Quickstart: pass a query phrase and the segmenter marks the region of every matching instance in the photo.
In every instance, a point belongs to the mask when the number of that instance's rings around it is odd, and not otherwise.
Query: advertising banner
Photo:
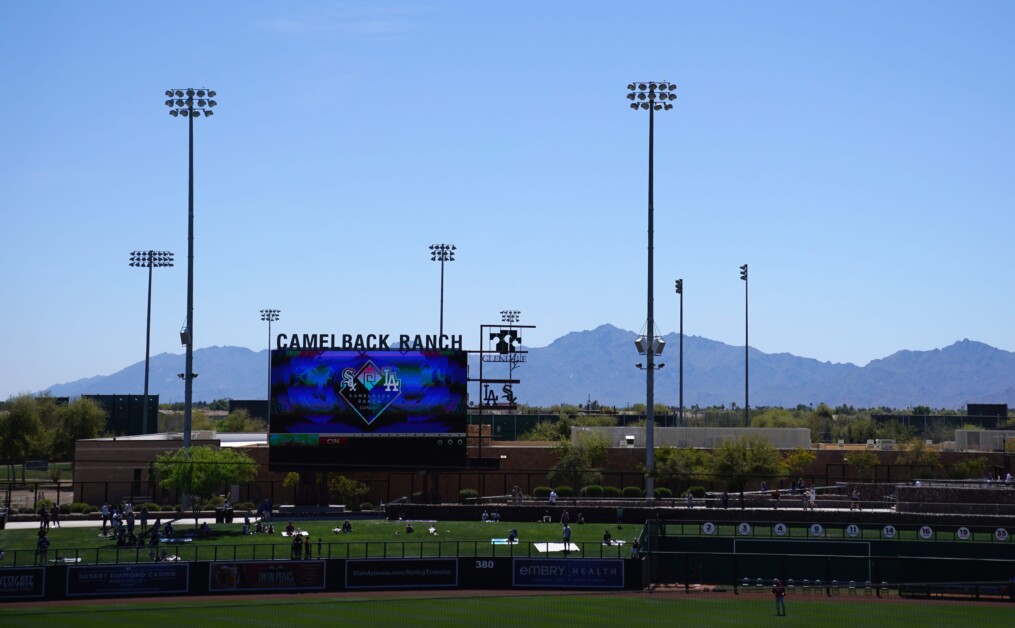
[[[531,587],[536,588],[609,589],[622,589],[624,585],[624,561],[620,559],[572,559],[515,558],[513,562],[513,586],[521,588]]]
[[[39,567],[32,568],[16,568],[0,570],[0,600],[7,600],[31,598],[40,598],[44,596],[45,588],[45,568]]]
[[[454,558],[442,559],[403,559],[349,560],[346,564],[346,589],[394,589],[417,588],[452,588],[458,586],[458,560]]]
[[[123,596],[145,594],[187,593],[189,589],[189,564],[166,564],[147,564],[68,567],[66,596],[70,597],[81,596]]]
[[[244,591],[293,590],[325,590],[325,560],[282,563],[275,562],[266,562],[212,563],[209,567],[209,592]]]

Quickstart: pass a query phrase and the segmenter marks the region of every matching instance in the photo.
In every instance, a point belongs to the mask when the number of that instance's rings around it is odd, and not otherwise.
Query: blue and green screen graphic
[[[274,350],[272,354],[269,442],[269,466],[275,470],[388,466],[427,467],[460,467],[466,463],[467,386],[467,353],[461,350],[385,351]]]
[[[465,352],[448,350],[419,351],[323,351],[277,350],[272,352],[272,410],[270,431],[275,434],[361,435],[412,435],[461,434],[465,432],[467,398],[467,364]]]

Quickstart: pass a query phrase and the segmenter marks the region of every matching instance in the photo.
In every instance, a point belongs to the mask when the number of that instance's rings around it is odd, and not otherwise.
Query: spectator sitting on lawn
[[[500,512],[495,510],[490,516],[491,516],[491,520],[494,522],[499,522],[500,520]]]
[[[438,533],[436,526],[432,524],[427,528],[428,534],[436,536]]]
[[[603,540],[603,544],[606,545],[612,545],[612,536],[608,529],[604,531]]]
[[[286,535],[291,536],[293,535],[296,529],[291,521],[290,520],[285,528],[285,531]]]
[[[174,530],[171,522],[167,522],[164,527],[164,536],[167,538],[172,538],[174,535]]]
[[[490,517],[489,513],[485,510],[484,510],[481,516],[481,521],[485,523],[490,521]]]
[[[198,537],[210,537],[212,533],[211,529],[207,522],[203,522],[199,528],[198,533]]]
[[[352,526],[350,521],[348,520],[344,520],[341,530],[344,533],[351,533],[352,531]]]
[[[507,539],[509,544],[517,543],[517,535],[518,537],[517,529],[512,528],[509,532],[508,539]]]
[[[406,526],[405,531],[406,534],[410,534],[414,533],[414,529],[411,522],[408,522]]]

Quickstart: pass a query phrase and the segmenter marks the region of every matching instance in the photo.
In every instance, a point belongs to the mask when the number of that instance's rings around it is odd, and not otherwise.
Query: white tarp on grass
[[[578,545],[574,543],[570,543],[566,544],[562,542],[558,543],[553,542],[549,543],[543,542],[545,543],[533,543],[534,546],[538,551],[547,553],[552,552],[561,552],[568,551],[577,552],[581,550]]]

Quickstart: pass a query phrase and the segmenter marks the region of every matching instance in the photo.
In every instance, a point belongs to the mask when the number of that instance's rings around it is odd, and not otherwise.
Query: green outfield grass
[[[582,594],[509,597],[483,597],[480,591],[474,597],[414,598],[343,596],[305,598],[295,595],[289,600],[176,600],[147,604],[104,603],[87,606],[60,606],[14,609],[0,605],[0,621],[5,626],[73,625],[77,627],[102,627],[121,620],[156,626],[166,625],[240,627],[289,625],[310,628],[317,626],[395,626],[409,628],[456,626],[483,628],[518,626],[529,628],[572,626],[586,628],[605,626],[616,628],[671,626],[716,627],[759,627],[854,628],[858,626],[904,628],[960,628],[966,626],[1010,626],[1014,611],[1012,604],[980,605],[932,605],[875,601],[860,603],[788,599],[786,617],[774,617],[774,605],[770,600],[744,599],[725,594],[703,594],[692,597],[650,595]]]
[[[429,522],[413,522],[415,533],[406,534],[406,522],[379,520],[355,520],[352,534],[335,534],[332,529],[341,526],[342,520],[293,521],[296,526],[308,532],[311,540],[313,557],[335,558],[445,556],[502,556],[538,554],[530,545],[535,542],[560,542],[562,526],[558,523],[512,522],[487,523],[475,522],[433,522],[438,535],[428,535]],[[160,544],[159,549],[178,556],[183,560],[216,560],[289,558],[291,539],[281,537],[280,533],[288,521],[276,519],[276,534],[243,535],[242,523],[212,524],[213,536],[182,544]],[[51,543],[48,557],[80,557],[80,564],[147,561],[151,547],[132,548],[117,547],[112,537],[102,537],[98,525],[91,527],[52,528],[48,534]],[[604,547],[601,542],[604,531],[608,528],[616,539],[623,539],[628,543],[641,532],[642,526],[630,525],[619,531],[615,525],[587,524],[572,526],[572,542],[583,546],[584,554],[609,557],[629,557],[630,547]],[[36,529],[0,531],[0,548],[7,554],[0,566],[31,564],[38,536]],[[490,544],[491,538],[506,538],[511,527],[518,530],[520,543],[513,546]],[[184,518],[173,524],[178,535],[194,532],[193,519]],[[318,538],[322,543],[318,553]]]

